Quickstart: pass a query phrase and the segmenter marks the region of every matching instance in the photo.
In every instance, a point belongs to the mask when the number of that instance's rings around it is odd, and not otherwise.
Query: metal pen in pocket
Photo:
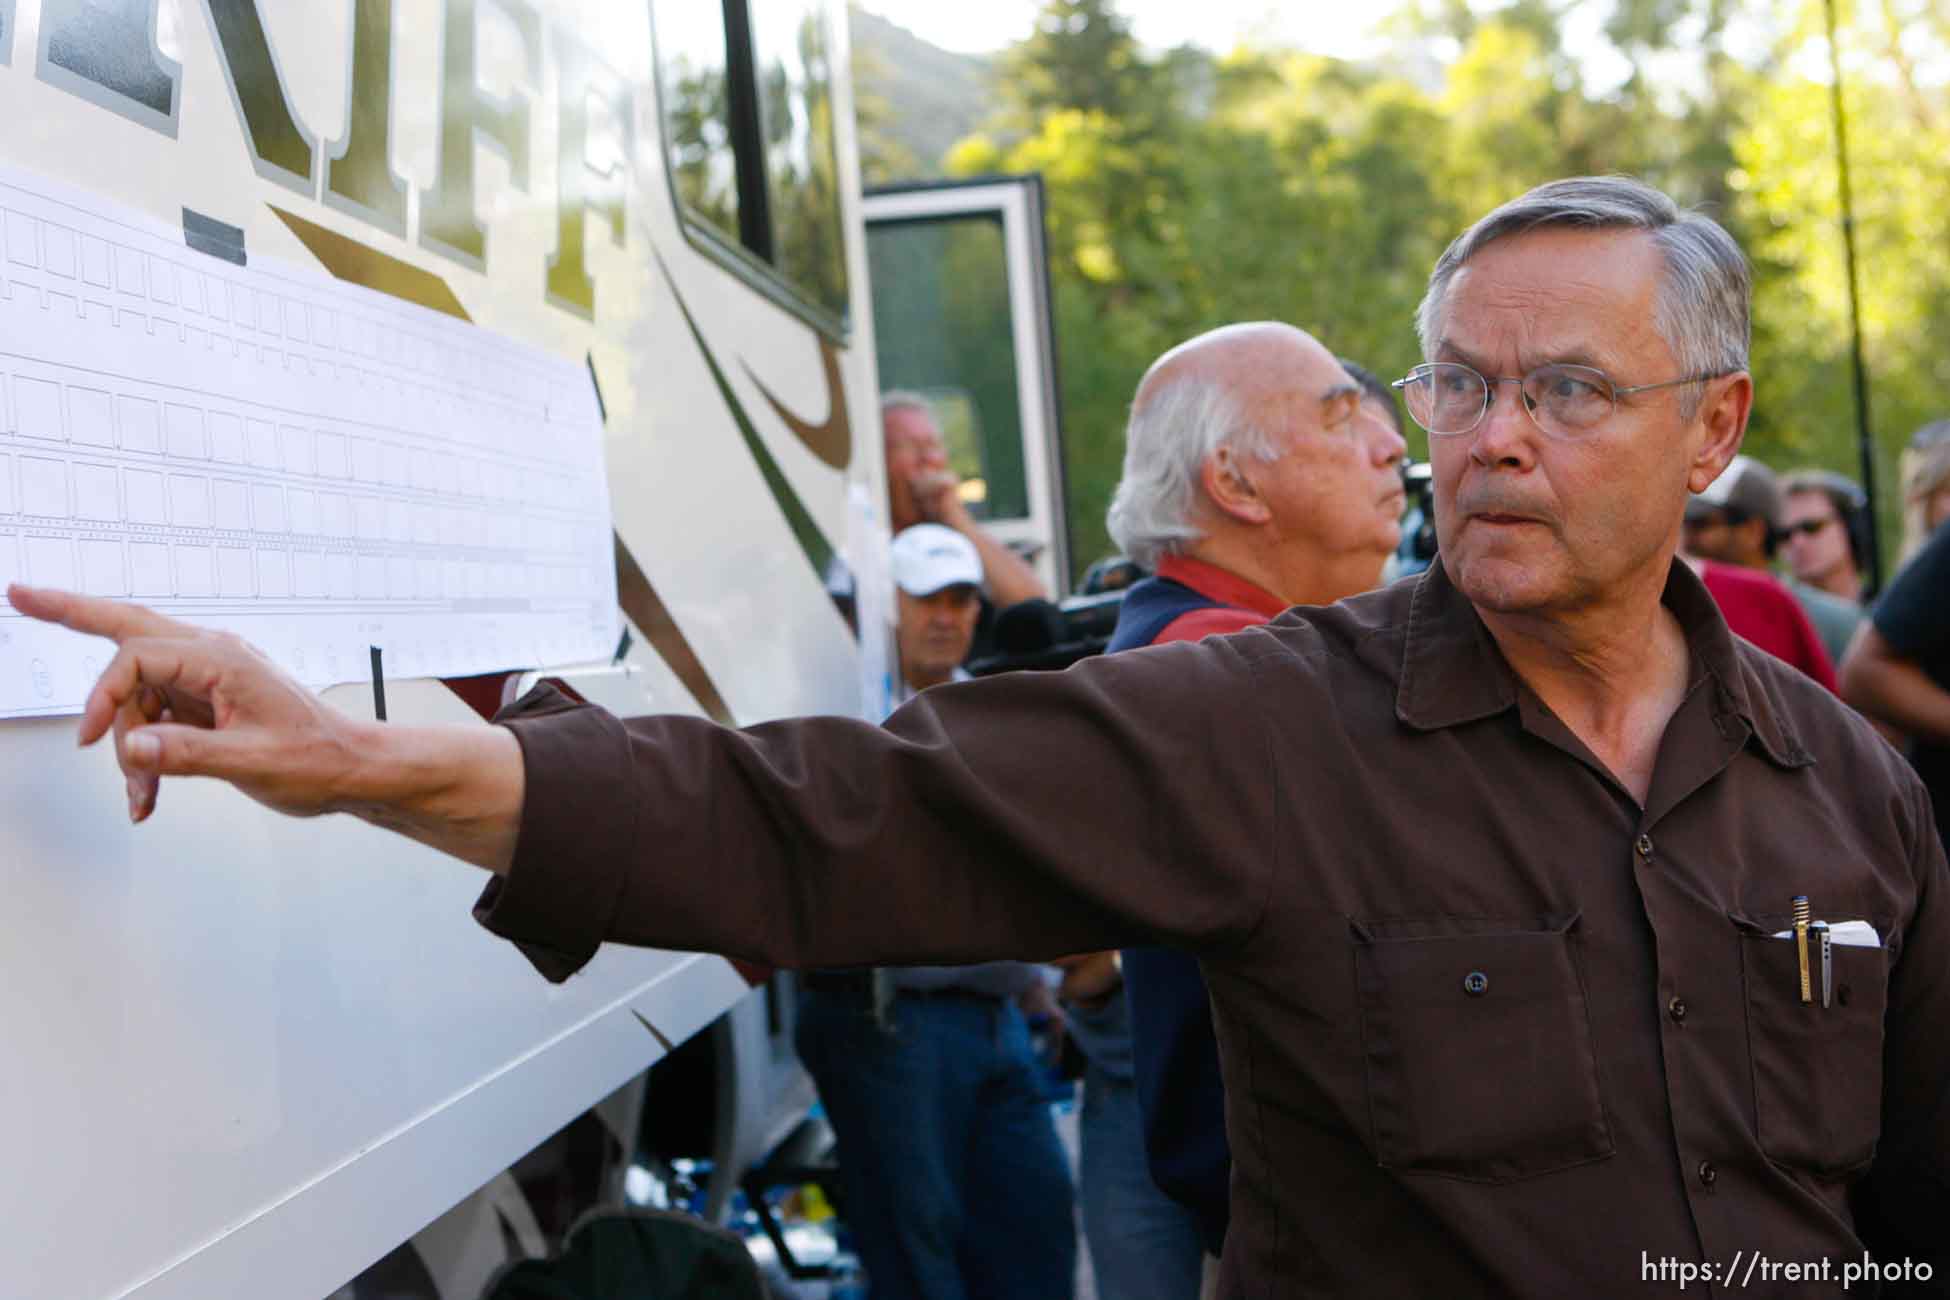
[[[1824,920],[1815,920],[1809,925],[1818,943],[1821,980],[1821,1004],[1824,1009],[1831,1007],[1833,986],[1832,973],[1832,941],[1829,924]]]
[[[1798,958],[1800,999],[1803,1004],[1813,1004],[1812,992],[1808,943],[1811,910],[1808,896],[1798,895],[1792,898],[1793,927]]]

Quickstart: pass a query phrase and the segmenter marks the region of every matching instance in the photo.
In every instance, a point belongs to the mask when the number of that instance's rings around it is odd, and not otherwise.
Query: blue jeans
[[[1079,1182],[1085,1232],[1100,1300],[1196,1300],[1200,1293],[1204,1253],[1196,1215],[1157,1188],[1149,1169],[1136,1086],[1129,1072],[1128,1024],[1121,990],[1100,1013],[1073,1012],[1072,1023],[1085,1020],[1086,1050],[1097,1049],[1086,1068],[1080,1125],[1081,1164]]]
[[[876,1300],[1065,1300],[1072,1295],[1075,1265],[1074,1199],[1066,1161],[1039,1086],[1025,1022],[1013,1004],[996,998],[896,996],[889,1010],[890,1030],[875,1025],[864,998],[809,990],[800,999],[796,1041],[838,1139],[843,1216],[853,1233]]]

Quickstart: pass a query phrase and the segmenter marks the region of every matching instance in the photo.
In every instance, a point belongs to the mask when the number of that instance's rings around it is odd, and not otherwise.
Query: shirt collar
[[[1206,562],[1182,555],[1170,555],[1162,558],[1157,568],[1156,576],[1176,582],[1216,602],[1261,613],[1271,618],[1282,613],[1290,606],[1288,602],[1240,576]]]
[[[1439,558],[1417,581],[1410,603],[1397,696],[1398,720],[1420,731],[1438,730],[1495,715],[1515,706],[1521,685],[1469,600],[1452,585]],[[1710,680],[1715,718],[1724,728],[1742,720],[1772,761],[1783,767],[1803,766],[1814,761],[1794,730],[1775,687],[1744,663],[1717,604],[1698,577],[1684,562],[1675,559],[1661,600],[1678,618],[1692,658],[1694,685],[1702,675]]]

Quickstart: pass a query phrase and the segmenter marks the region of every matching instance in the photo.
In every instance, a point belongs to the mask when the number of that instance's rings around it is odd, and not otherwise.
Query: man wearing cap
[[[1702,579],[1734,632],[1797,668],[1832,691],[1837,689],[1834,661],[1812,618],[1811,601],[1831,602],[1824,594],[1803,588],[1791,591],[1769,573],[1781,503],[1773,474],[1767,467],[1742,453],[1706,490],[1690,497],[1683,518],[1682,553]],[[1854,614],[1842,611],[1850,626],[1837,632],[1844,644],[1853,629]]]
[[[803,976],[796,1041],[838,1138],[845,1221],[851,1226],[876,1298],[1050,1300],[1071,1295],[1076,1260],[1072,1187],[1018,1001],[1043,987],[1038,966],[1006,961],[974,965],[809,971]],[[894,703],[968,675],[960,666],[974,635],[984,568],[973,542],[953,528],[927,522],[904,529],[891,545],[892,570],[897,590],[900,684]]]

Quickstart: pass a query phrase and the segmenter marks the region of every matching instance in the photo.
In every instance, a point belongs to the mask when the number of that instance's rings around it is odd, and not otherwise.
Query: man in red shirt
[[[1808,614],[1792,592],[1766,572],[1774,546],[1774,529],[1781,506],[1772,473],[1748,456],[1738,455],[1716,481],[1688,501],[1683,522],[1681,553],[1701,577],[1733,632],[1809,675],[1833,692],[1838,690],[1834,664]]]
[[[1728,626],[1740,636],[1804,672],[1831,691],[1839,691],[1835,667],[1806,613],[1781,584],[1762,572],[1686,556],[1719,606]]]

